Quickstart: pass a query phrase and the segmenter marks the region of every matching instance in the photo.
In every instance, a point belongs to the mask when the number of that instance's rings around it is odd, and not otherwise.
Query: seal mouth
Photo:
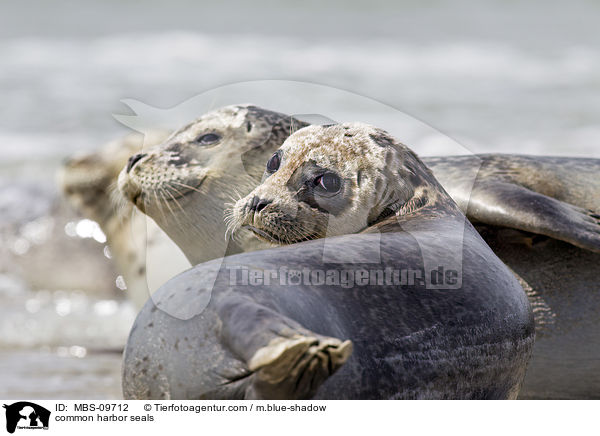
[[[253,232],[258,238],[267,242],[273,243],[279,245],[288,245],[302,242],[307,241],[314,239],[318,239],[311,235],[304,237],[294,239],[288,238],[283,238],[269,231],[264,229],[260,229],[251,225],[245,225],[241,227],[247,228]]]
[[[280,238],[269,232],[265,230],[262,230],[258,228],[251,225],[244,225],[243,227],[250,229],[258,238],[272,243],[279,244],[285,243]]]
[[[189,195],[200,191],[199,189],[207,177],[205,176],[193,185],[185,184],[180,182],[174,183],[173,181],[167,182],[168,186],[165,186],[149,191],[142,189],[137,190],[136,192],[130,193],[130,201],[139,209],[146,214],[146,205],[154,203],[175,202]],[[176,185],[174,186],[168,184],[170,183]]]
[[[145,213],[145,203],[143,194],[140,189],[139,193],[134,194],[131,198],[131,202],[140,210]]]

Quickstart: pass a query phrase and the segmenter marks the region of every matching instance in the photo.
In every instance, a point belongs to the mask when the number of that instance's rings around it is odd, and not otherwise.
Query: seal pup
[[[141,150],[144,143],[151,145],[158,144],[168,136],[168,132],[154,131],[147,135],[129,134],[120,139],[109,142],[95,152],[72,156],[65,161],[58,174],[58,183],[68,203],[81,215],[98,223],[105,234],[113,258],[119,272],[123,275],[127,288],[127,294],[137,308],[141,308],[151,293],[172,276],[190,266],[181,253],[179,248],[149,219],[138,213],[134,213],[133,205],[121,198],[116,188],[117,178],[122,168],[128,161],[131,155]],[[160,267],[153,267],[152,255],[155,251],[159,253]]]
[[[534,339],[533,317],[525,294],[514,276],[492,252],[423,163],[410,150],[379,129],[357,123],[327,127],[311,126],[296,131],[269,161],[264,181],[253,193],[236,203],[232,224],[235,230],[252,221],[252,230],[264,238],[282,243],[301,242],[272,249],[240,254],[201,264],[166,283],[138,314],[124,354],[123,385],[125,398],[290,398],[365,399],[372,398],[516,398]],[[270,272],[284,265],[290,270],[352,271],[393,268],[416,271],[421,279],[405,283],[370,282],[344,287],[338,283],[322,284],[279,280],[255,286],[231,279],[231,271],[248,270]],[[419,239],[442,265],[455,255],[447,247],[456,244],[455,228],[465,228],[460,242],[463,254],[461,287],[445,285],[432,290],[422,279],[427,273]],[[377,264],[324,262],[323,253],[325,242],[339,252],[360,253],[376,249],[380,257]],[[324,238],[322,219],[335,221],[336,236]],[[172,309],[184,306],[189,310],[184,320],[171,315]],[[213,287],[204,277],[215,268],[220,270]]]
[[[234,234],[245,226],[261,239],[277,244],[289,244],[314,239],[363,232],[375,226],[380,228],[389,216],[394,225],[406,217],[414,218],[412,212],[419,209],[422,213],[432,207],[440,214],[440,210],[449,209],[453,214],[462,215],[457,206],[443,190],[423,163],[408,148],[397,142],[385,132],[361,123],[308,127],[300,130],[267,160],[263,182],[244,198],[236,202],[229,216],[230,229]],[[435,207],[439,196],[448,207]],[[444,195],[437,194],[441,190]]]

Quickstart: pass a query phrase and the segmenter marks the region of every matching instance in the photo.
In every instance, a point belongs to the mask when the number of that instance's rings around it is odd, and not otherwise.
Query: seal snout
[[[267,233],[262,231],[271,226],[273,207],[277,208],[278,204],[271,198],[266,198],[257,193],[250,193],[245,198],[238,200],[226,214],[226,219],[228,227],[228,232],[235,233],[239,230],[244,227],[250,228],[253,232],[269,240],[271,240]]]
[[[267,206],[272,203],[272,200],[261,199],[260,197],[256,196],[254,196],[249,206],[250,211],[257,213],[261,212]]]
[[[144,153],[140,153],[142,154],[136,154],[132,156],[128,159],[127,167],[126,168],[126,172],[129,173],[135,165],[137,163],[144,157],[148,154]]]

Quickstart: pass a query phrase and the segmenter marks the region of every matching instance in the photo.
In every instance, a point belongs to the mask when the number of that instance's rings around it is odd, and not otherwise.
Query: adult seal
[[[266,158],[295,130],[307,124],[289,116],[250,105],[237,105],[222,108],[206,114],[175,132],[158,147],[131,157],[129,163],[119,174],[118,185],[121,193],[156,222],[182,250],[193,265],[230,254],[264,248],[249,232],[240,232],[235,240],[227,241],[225,237],[226,226],[223,220],[223,212],[230,203],[251,190],[260,180]]]
[[[514,276],[492,252],[423,163],[410,150],[382,131],[360,123],[326,127],[308,126],[289,137],[278,152],[279,163],[271,161],[263,185],[235,207],[247,210],[236,217],[237,224],[246,223],[249,215],[256,217],[252,231],[281,242],[307,241],[268,250],[240,254],[199,265],[168,282],[156,293],[155,304],[149,301],[138,316],[125,350],[123,380],[125,398],[348,398],[515,398],[525,373],[534,337],[533,319],[526,296]],[[349,289],[333,282],[322,285],[301,280],[275,281],[257,287],[232,279],[231,271],[273,272],[283,264],[290,270],[351,271],[412,271],[412,280],[375,281],[360,279]],[[458,243],[462,252],[462,286],[429,286],[424,279],[429,272],[425,262],[434,258],[441,266],[455,261],[448,248]],[[341,225],[340,233],[361,231],[327,238],[316,221],[324,217]],[[323,258],[325,246],[347,255],[342,263]],[[177,319],[167,313],[183,304],[190,310],[188,320]],[[293,214],[289,192],[306,190],[295,204],[305,212]],[[220,269],[214,285],[205,281],[207,271]],[[377,253],[378,261],[365,263],[365,252]],[[293,241],[285,239],[284,229],[293,229]],[[456,238],[456,229],[463,229],[462,237]]]

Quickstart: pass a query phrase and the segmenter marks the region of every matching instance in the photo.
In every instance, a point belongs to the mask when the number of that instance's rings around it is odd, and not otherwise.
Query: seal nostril
[[[145,152],[144,154],[137,154],[130,157],[128,161],[126,172],[129,173],[135,164],[144,157],[146,156]]]
[[[273,201],[267,200],[263,200],[256,196],[252,198],[252,202],[250,208],[253,211],[258,212],[262,211],[265,207],[271,203]]]
[[[267,205],[271,203],[270,201],[261,201],[256,207],[256,211],[259,212],[264,209]]]

